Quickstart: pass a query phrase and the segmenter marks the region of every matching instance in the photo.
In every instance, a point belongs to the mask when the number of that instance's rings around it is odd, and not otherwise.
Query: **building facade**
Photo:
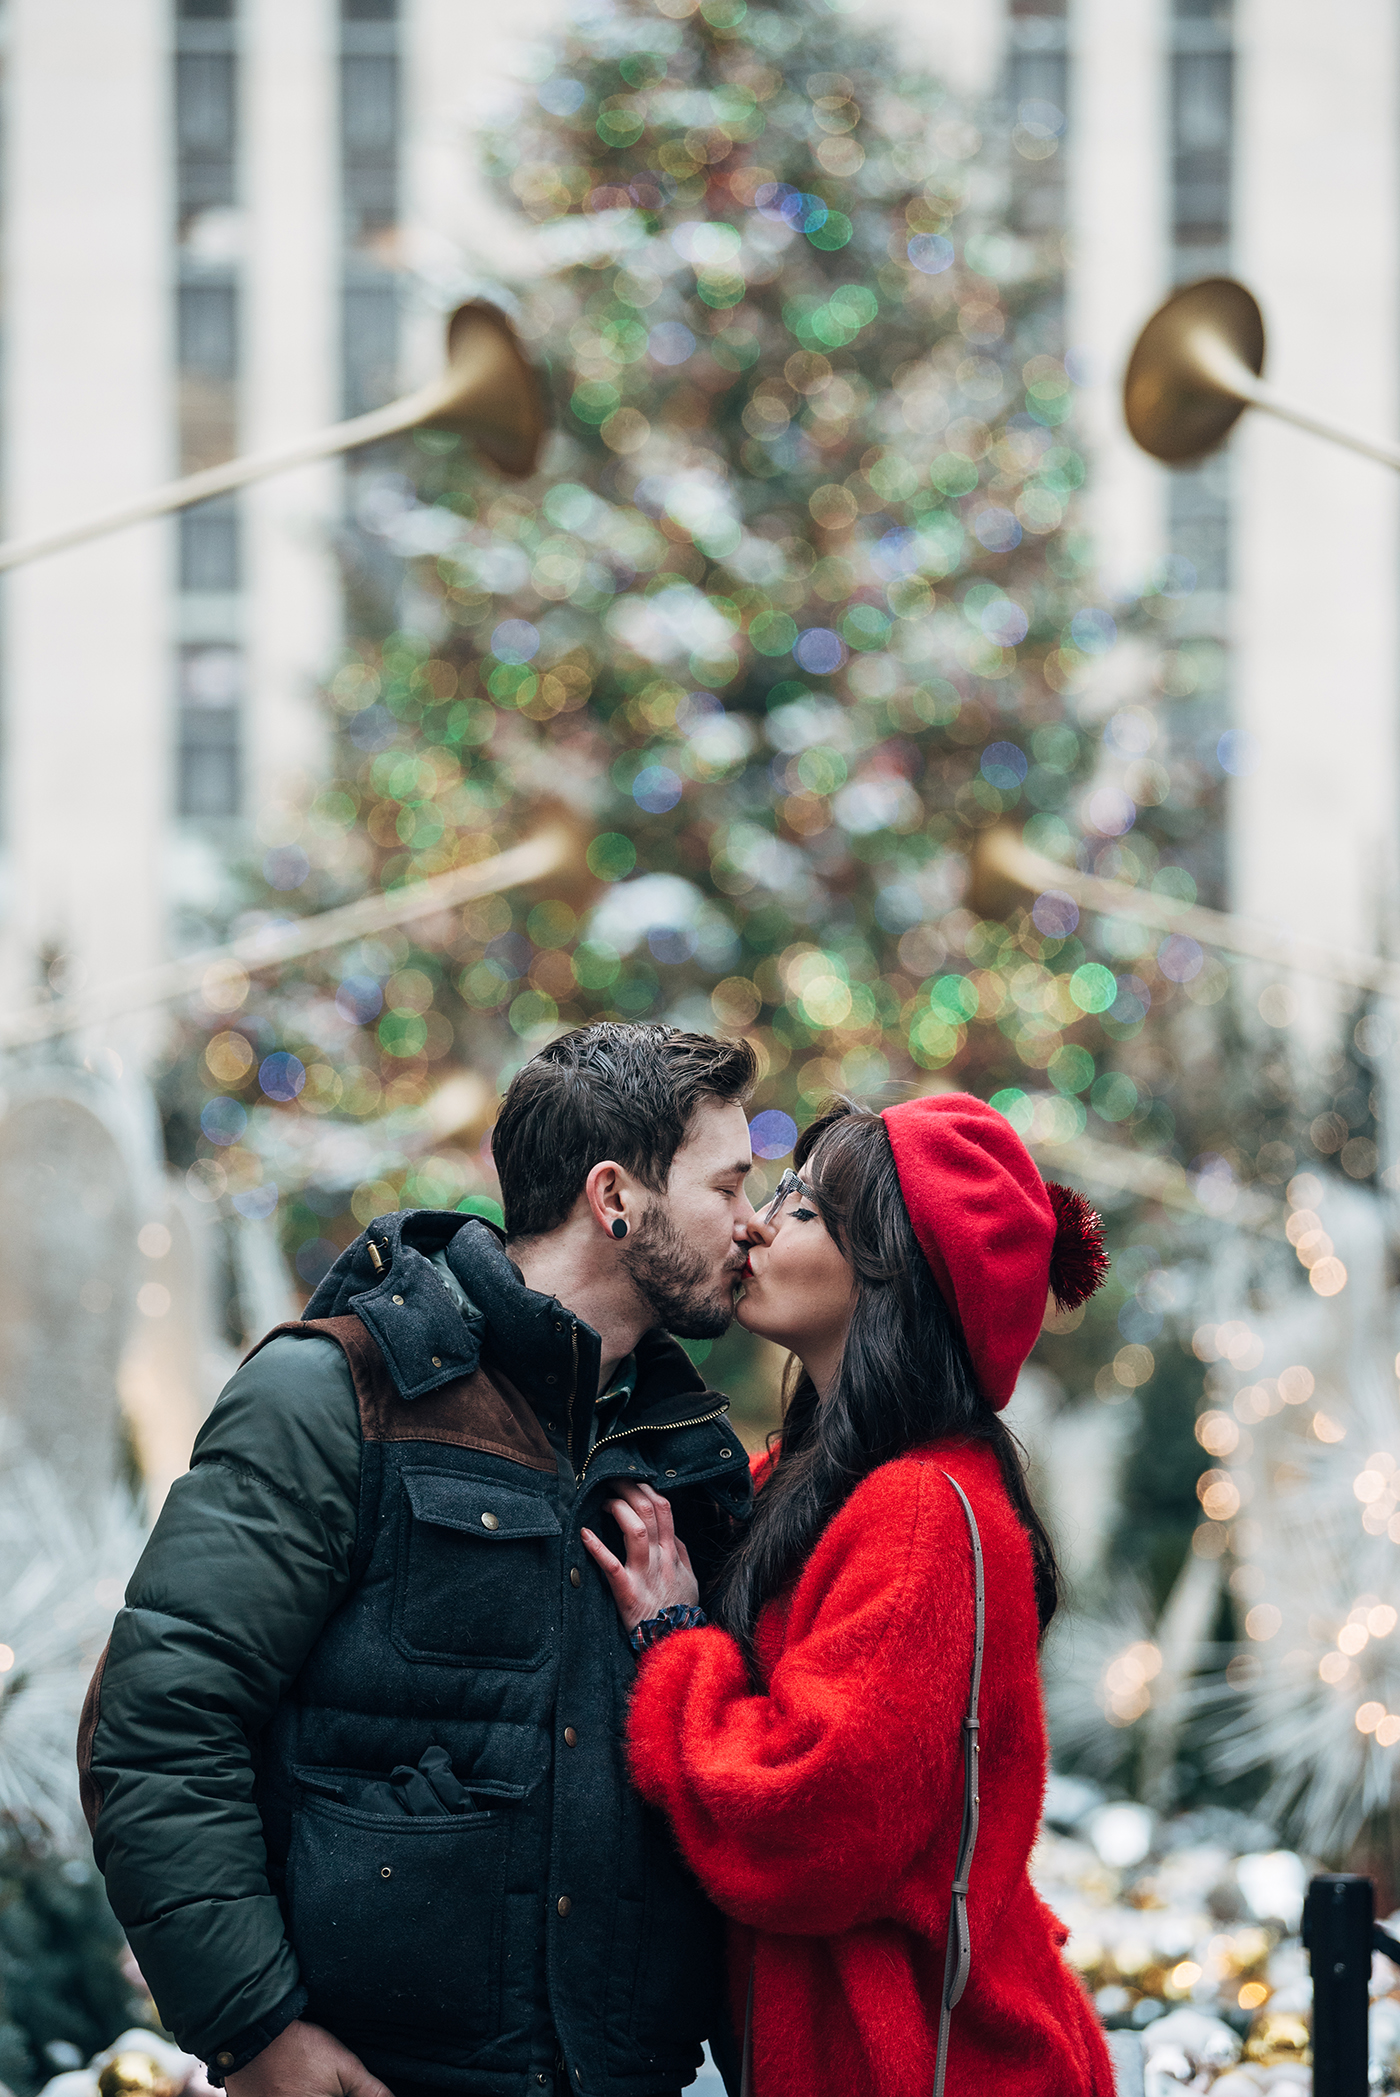
[[[1064,229],[1062,345],[1079,386],[1077,433],[1090,462],[1084,504],[1108,605],[1167,574],[1173,587],[1167,679],[1127,695],[1151,706],[1162,741],[1219,770],[1220,737],[1234,734],[1225,810],[1204,900],[1361,952],[1390,946],[1395,897],[1397,480],[1385,470],[1253,414],[1203,467],[1172,474],[1135,451],[1121,423],[1120,374],[1141,322],[1175,283],[1228,270],[1257,291],[1270,328],[1269,374],[1288,392],[1383,434],[1398,429],[1396,24],[1377,0],[1363,0],[1346,38],[1298,0],[860,0],[862,12],[889,14],[909,56],[943,71],[1009,132],[1027,167],[1017,206],[1028,225]],[[508,17],[456,0],[7,0],[0,230],[6,262],[0,389],[0,511],[12,536],[77,517],[194,468],[279,444],[389,399],[438,367],[443,313],[481,276],[529,276],[533,237],[492,200],[473,164],[473,137],[525,44],[561,20],[561,0],[522,0]],[[123,979],[219,933],[237,901],[229,870],[289,845],[328,756],[320,686],[335,665],[372,536],[355,529],[385,470],[373,456],[306,469],[20,570],[0,582],[0,983],[6,1002]],[[163,1025],[157,1011],[56,1051],[141,1089]],[[1292,987],[1302,1038],[1323,1053],[1338,1001],[1303,980]]]
[[[1122,427],[1118,382],[1135,330],[1172,284],[1223,271],[1241,276],[1261,297],[1270,331],[1270,373],[1288,390],[1382,433],[1397,429],[1394,22],[1376,0],[1346,38],[1293,0],[981,0],[893,3],[906,45],[1013,124],[1030,108],[1036,144],[1021,209],[1066,238],[1064,344],[1082,388],[1079,427],[1091,463],[1086,506],[1110,600],[1173,563],[1180,673],[1158,702],[1167,738],[1207,750],[1228,725],[1251,738],[1231,787],[1213,900],[1363,949],[1389,939],[1393,888],[1396,490],[1393,475],[1251,416],[1223,454],[1188,472],[1166,472],[1134,451]],[[8,0],[3,218],[6,276],[0,494],[7,533],[27,531],[379,404],[436,366],[443,308],[473,277],[530,269],[529,239],[484,193],[470,142],[521,41],[549,33],[559,0],[530,0],[505,23],[465,0]],[[229,860],[281,845],[327,755],[317,687],[335,661],[342,624],[344,519],[362,482],[354,464],[310,468],[27,569],[3,585],[3,911],[0,973],[8,997],[135,972],[216,922]]]

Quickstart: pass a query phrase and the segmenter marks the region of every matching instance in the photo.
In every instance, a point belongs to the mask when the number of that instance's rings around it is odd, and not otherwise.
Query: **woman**
[[[1104,2040],[1079,1985],[1058,1954],[1066,1932],[1034,1894],[1027,1874],[1047,1768],[1035,1649],[1057,1600],[1054,1553],[1027,1491],[1017,1445],[998,1417],[1041,1325],[1050,1285],[1063,1305],[1089,1295],[1106,1270],[1096,1218],[1069,1189],[1047,1188],[1004,1117],[968,1095],[939,1095],[871,1114],[841,1103],[804,1133],[780,1199],[754,1228],[741,1322],[798,1357],[777,1454],[755,1461],[756,1509],[706,1618],[666,1501],[641,1484],[609,1504],[626,1543],[626,1564],[584,1532],[642,1658],[628,1725],[635,1783],[667,1813],[684,1856],[731,1921],[731,1984],[737,2022],[749,2015],[756,2097],[927,2097],[934,2088],[952,1884],[964,1817],[964,1735],[974,1648],[974,1566],[970,1525],[953,1482],[968,1496],[985,1562],[985,1646],[980,1685],[980,1825],[967,1895],[971,1974],[948,2024],[945,2091],[965,2097],[1110,2097],[1114,2084]]]

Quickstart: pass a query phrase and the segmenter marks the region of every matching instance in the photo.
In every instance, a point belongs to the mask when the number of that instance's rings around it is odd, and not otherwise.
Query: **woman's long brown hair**
[[[956,1317],[945,1302],[920,1249],[904,1202],[886,1127],[881,1117],[841,1100],[802,1134],[794,1156],[799,1171],[811,1164],[808,1184],[822,1220],[854,1270],[856,1297],[841,1363],[824,1401],[794,1359],[790,1369],[776,1463],[757,1500],[747,1532],[726,1565],[711,1612],[738,1639],[754,1671],[754,1634],[761,1607],[785,1588],[810,1556],[823,1530],[859,1483],[881,1465],[919,1446],[952,1437],[985,1441],[994,1449],[1009,1498],[1030,1540],[1041,1634],[1058,1606],[1059,1575],[1051,1539],[1030,1497],[1021,1446],[981,1394]]]

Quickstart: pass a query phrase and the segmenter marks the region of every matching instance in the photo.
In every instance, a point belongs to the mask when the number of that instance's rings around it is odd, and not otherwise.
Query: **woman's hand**
[[[621,1530],[627,1553],[625,1566],[587,1527],[581,1531],[582,1540],[606,1579],[627,1632],[669,1607],[698,1604],[699,1590],[685,1543],[676,1535],[671,1504],[648,1485],[627,1483],[619,1486],[619,1497],[606,1505]]]

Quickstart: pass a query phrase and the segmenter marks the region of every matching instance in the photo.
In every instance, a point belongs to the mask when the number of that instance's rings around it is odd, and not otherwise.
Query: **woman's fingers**
[[[635,1506],[631,1500],[620,1497],[608,1503],[608,1510],[618,1522],[625,1535],[644,1533],[646,1526],[639,1508]]]
[[[668,1567],[680,1566],[693,1579],[693,1570],[688,1552],[675,1530],[674,1515],[669,1501],[644,1482],[628,1482],[617,1487],[618,1497],[607,1502],[607,1510],[617,1522],[625,1544],[628,1571],[641,1583],[665,1574]]]
[[[648,1486],[646,1490],[650,1501],[657,1534],[658,1545],[664,1551],[675,1551],[676,1540],[673,1511],[669,1502]]]
[[[649,1563],[650,1578],[665,1587],[667,1601],[698,1599],[698,1587],[687,1548],[675,1531],[673,1510],[668,1499],[647,1484],[626,1488],[632,1497],[629,1505],[644,1497],[655,1525],[656,1541]]]
[[[672,1605],[697,1601],[698,1587],[686,1548],[676,1535],[670,1504],[645,1484],[629,1482],[617,1488],[617,1496],[606,1503],[606,1512],[616,1521],[627,1553],[624,1566],[590,1529],[581,1531],[584,1544],[606,1579],[624,1623],[630,1631],[639,1622]]]
[[[644,1570],[650,1559],[653,1546],[646,1522],[638,1510],[630,1503],[619,1499],[608,1503],[608,1511],[617,1522],[625,1543],[629,1568]]]
[[[608,1505],[628,1542],[628,1563],[639,1570],[644,1560],[652,1561],[667,1554],[667,1530],[675,1536],[669,1504],[644,1484],[628,1483],[619,1487],[619,1498]]]
[[[603,1571],[610,1577],[614,1574],[625,1574],[626,1569],[607,1546],[590,1530],[585,1527],[580,1531],[582,1542]]]
[[[675,1531],[674,1513],[669,1500],[645,1482],[628,1482],[618,1487],[619,1497],[608,1505],[629,1544],[629,1564],[634,1556],[630,1547],[635,1543],[639,1557],[643,1536],[649,1552],[657,1553],[663,1558],[677,1558],[689,1569],[689,1558]]]
[[[636,1496],[630,1503],[643,1521],[651,1545],[655,1547],[659,1540],[658,1515],[657,1510],[659,1503],[657,1497],[646,1484],[635,1489]]]
[[[619,1562],[615,1556],[594,1533],[585,1528],[581,1530],[581,1537],[585,1547],[598,1565],[608,1585],[616,1607],[629,1629],[640,1618],[637,1585],[630,1571]]]
[[[643,1481],[616,1481],[613,1489],[624,1502],[643,1518],[654,1515],[658,1505],[669,1505],[662,1496],[658,1496],[650,1485]]]

